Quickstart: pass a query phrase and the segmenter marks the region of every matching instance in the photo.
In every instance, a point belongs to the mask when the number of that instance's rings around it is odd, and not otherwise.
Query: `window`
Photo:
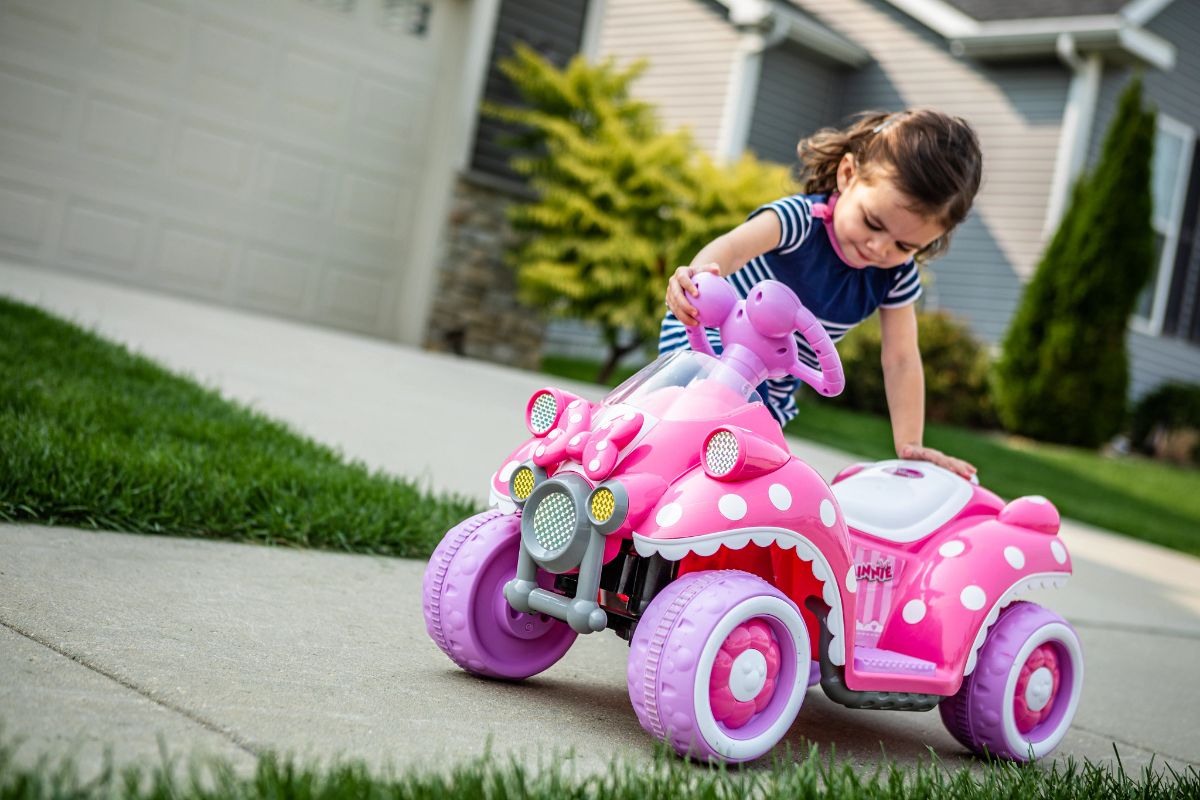
[[[1176,266],[1189,181],[1192,171],[1192,158],[1195,147],[1195,132],[1189,126],[1160,113],[1158,117],[1152,173],[1153,225],[1155,233],[1155,267],[1138,300],[1133,321],[1134,329],[1153,335],[1161,335],[1173,286],[1179,284],[1173,278]]]

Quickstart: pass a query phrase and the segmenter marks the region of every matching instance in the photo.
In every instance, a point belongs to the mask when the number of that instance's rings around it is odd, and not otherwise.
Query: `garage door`
[[[440,30],[438,1],[382,0],[0,0],[0,253],[13,260],[103,276],[130,283],[381,335],[394,335],[397,297],[414,234],[411,224],[423,187]]]

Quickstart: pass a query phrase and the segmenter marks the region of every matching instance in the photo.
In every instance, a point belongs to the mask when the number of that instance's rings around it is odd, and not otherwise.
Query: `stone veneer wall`
[[[448,352],[526,369],[538,369],[546,324],[540,314],[517,303],[515,272],[505,263],[505,252],[516,240],[507,218],[507,210],[523,189],[467,174],[457,180],[443,243],[437,286],[425,338],[425,346],[433,351]]]

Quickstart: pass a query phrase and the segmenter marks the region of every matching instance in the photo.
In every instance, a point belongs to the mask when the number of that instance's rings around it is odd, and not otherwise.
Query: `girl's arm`
[[[691,277],[699,272],[706,271],[726,276],[736,271],[753,258],[779,246],[782,230],[778,216],[772,211],[758,214],[746,222],[710,242],[695,256],[690,265],[679,267],[670,278],[666,298],[667,305],[677,318],[686,325],[698,325],[696,310],[686,297],[698,294]]]
[[[968,479],[977,469],[967,462],[922,445],[924,420],[924,377],[919,348],[915,303],[897,308],[880,308],[882,347],[882,364],[886,394],[897,455],[902,458],[931,461]]]

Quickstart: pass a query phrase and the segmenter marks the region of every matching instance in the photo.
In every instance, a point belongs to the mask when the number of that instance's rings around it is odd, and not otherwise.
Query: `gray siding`
[[[522,102],[515,86],[498,68],[498,62],[511,55],[518,43],[527,45],[558,66],[565,66],[579,49],[589,0],[502,0],[498,15],[484,92],[484,102],[502,105],[517,105]],[[523,181],[512,169],[509,162],[515,151],[509,140],[518,132],[515,127],[486,116],[480,115],[472,157],[471,168],[478,172],[516,181]]]
[[[1200,134],[1200,50],[1195,46],[1200,40],[1200,3],[1176,0],[1144,27],[1176,46],[1176,66],[1169,74],[1148,68],[1142,71],[1145,93],[1160,111],[1190,126]],[[1170,335],[1154,336],[1131,332],[1128,341],[1131,357],[1131,393],[1136,397],[1169,380],[1200,382],[1200,346]],[[1134,72],[1129,68],[1108,68],[1104,73],[1089,150],[1088,167],[1094,166],[1100,155],[1104,136],[1114,114],[1119,95]],[[1193,293],[1200,278],[1200,247],[1193,247],[1186,265],[1175,266],[1185,274],[1178,276]],[[1196,317],[1182,321],[1190,328]]]
[[[719,4],[705,0],[607,0],[598,43],[600,57],[612,56],[622,66],[644,58],[650,64],[633,88],[637,96],[657,104],[665,129],[689,128],[702,148],[712,153],[717,146],[738,37]]]
[[[844,109],[847,113],[870,108],[895,109],[914,106],[931,106],[964,117],[978,130],[985,156],[984,182],[971,217],[955,234],[949,255],[933,264],[927,291],[928,303],[964,317],[977,334],[993,342],[1003,336],[1025,280],[1032,273],[1044,244],[1042,233],[1069,80],[1066,70],[1057,64],[986,65],[951,56],[944,40],[881,0],[842,0],[836,3],[796,0],[795,4],[870,51],[874,62],[846,76]]]
[[[836,124],[842,115],[841,101],[844,89],[846,68],[830,63],[790,42],[767,50],[763,57],[758,90],[755,97],[748,138],[748,148],[761,158],[786,164],[796,162],[796,145],[799,139],[813,133],[819,128]]]

